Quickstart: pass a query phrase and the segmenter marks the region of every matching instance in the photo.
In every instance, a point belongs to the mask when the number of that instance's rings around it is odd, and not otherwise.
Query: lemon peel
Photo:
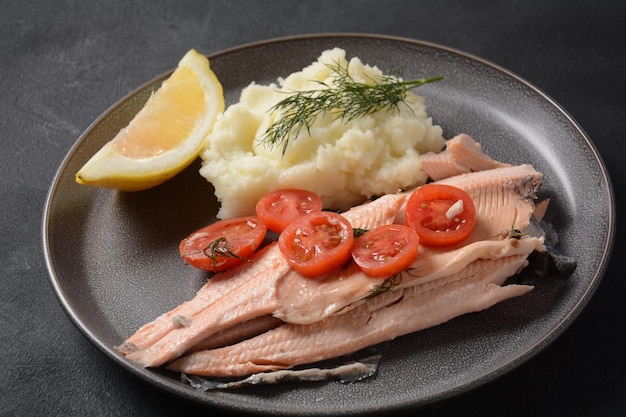
[[[150,97],[146,103],[126,127],[120,130],[118,134],[91,157],[76,174],[75,179],[80,184],[127,191],[140,191],[159,185],[173,177],[192,163],[198,156],[203,147],[206,136],[210,133],[218,115],[224,111],[224,98],[222,86],[214,72],[211,70],[208,58],[191,48],[183,57],[174,71]]]

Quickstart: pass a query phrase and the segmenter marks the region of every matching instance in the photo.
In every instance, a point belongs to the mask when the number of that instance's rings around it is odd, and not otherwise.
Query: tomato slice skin
[[[448,185],[432,183],[419,187],[409,198],[406,208],[406,224],[417,232],[421,245],[440,247],[458,244],[468,237],[476,224],[476,208],[470,196],[464,190]],[[455,204],[460,210],[450,209]],[[451,217],[447,216],[449,210],[455,212],[449,213]]]
[[[352,226],[346,218],[334,212],[320,211],[303,216],[286,227],[279,237],[279,249],[291,267],[305,277],[310,278],[319,277],[339,269],[350,260],[354,238]]]
[[[399,224],[389,224],[372,229],[355,239],[352,251],[352,257],[354,261],[365,274],[371,277],[389,277],[399,273],[410,267],[417,257],[419,246],[419,238],[415,230],[405,225]]]
[[[256,206],[256,215],[267,225],[268,229],[279,234],[291,223],[297,219],[309,213],[322,211],[323,205],[321,198],[316,194],[307,190],[295,189],[278,189],[280,190],[271,191],[259,200]]]
[[[243,262],[255,253],[263,242],[267,231],[266,225],[256,216],[248,216],[221,220],[199,229],[182,240],[179,245],[179,253],[185,262],[199,269],[214,272],[220,272],[231,268]]]

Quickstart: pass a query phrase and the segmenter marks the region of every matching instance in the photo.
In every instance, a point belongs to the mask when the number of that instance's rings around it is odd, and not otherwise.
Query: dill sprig
[[[438,76],[408,81],[403,81],[399,78],[394,76],[382,76],[375,79],[371,78],[372,83],[368,84],[355,81],[348,71],[348,63],[344,66],[337,64],[326,64],[331,70],[332,83],[318,81],[319,89],[289,92],[287,97],[273,106],[270,111],[279,113],[277,119],[264,133],[263,142],[270,147],[274,148],[282,145],[282,153],[285,154],[290,137],[297,136],[305,128],[310,135],[310,128],[318,116],[328,113],[333,115],[337,119],[347,122],[371,113],[381,110],[392,112],[398,109],[399,105],[406,102],[407,92],[412,89],[428,83],[442,80],[443,76]]]
[[[353,236],[356,238],[361,236],[366,233],[369,229],[357,228],[353,228]]]
[[[369,294],[364,298],[369,299],[390,291],[395,287],[401,283],[402,279],[401,273],[399,273],[391,276],[384,280],[381,284],[373,286],[370,290]]]

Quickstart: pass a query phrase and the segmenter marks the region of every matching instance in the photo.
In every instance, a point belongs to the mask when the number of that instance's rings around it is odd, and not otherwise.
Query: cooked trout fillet
[[[249,275],[256,274],[256,268],[264,268],[263,264],[253,266],[246,264],[214,276],[201,288],[193,299],[162,315],[153,321],[145,325],[118,347],[120,353],[127,354],[140,350],[146,349],[172,331],[190,321],[196,316],[244,282],[248,280]],[[479,144],[467,135],[461,134],[447,142],[446,150],[438,154],[428,154],[421,156],[428,160],[423,168],[433,179],[443,175],[436,173],[440,164],[457,166],[456,170],[448,168],[445,175],[450,176],[468,172],[468,159],[475,170],[482,168],[493,168],[502,165],[483,154]],[[401,193],[397,195],[382,196],[373,203],[359,206],[346,212],[345,215],[355,227],[370,229],[376,226],[396,222],[402,222],[397,213],[402,211],[408,193]],[[264,251],[256,254],[253,259],[255,261],[266,255]],[[470,161],[473,157],[481,161],[480,166]],[[287,264],[283,261],[282,268],[287,269]],[[435,155],[444,155],[435,159]],[[281,269],[276,266],[275,270]]]
[[[402,274],[403,283],[409,282],[415,277],[425,277],[443,271],[448,271],[451,266],[461,269],[476,258],[488,256],[493,253],[502,256],[511,250],[509,240],[501,240],[512,229],[523,230],[528,226],[534,210],[534,201],[542,176],[529,165],[522,165],[494,169],[475,173],[460,175],[438,182],[456,186],[466,191],[472,198],[476,206],[477,221],[473,231],[467,239],[456,246],[440,249],[421,247],[418,257],[411,270]],[[328,276],[313,280],[302,279],[298,274],[283,276],[277,283],[278,310],[273,314],[287,322],[303,324],[311,323],[342,310],[346,306],[368,296],[375,287],[381,285],[385,278],[374,279],[364,274],[352,263],[349,267]],[[404,223],[404,206],[410,192],[387,196],[400,202],[395,222]],[[533,242],[531,250],[542,247],[543,242]]]
[[[235,269],[215,275],[198,293],[196,297],[144,326],[118,348],[130,360],[147,367],[160,366],[191,350],[200,343],[209,342],[212,337],[219,337],[233,328],[244,327],[241,323],[252,322],[259,317],[272,315],[284,321],[303,324],[324,320],[326,317],[356,309],[384,279],[366,278],[353,264],[337,274],[315,280],[305,279],[290,268],[274,244],[255,255],[253,263],[245,263]],[[466,190],[474,199],[477,206],[478,227],[465,244],[486,239],[493,240],[495,245],[504,245],[498,249],[493,249],[493,253],[506,253],[503,235],[512,228],[523,230],[532,214],[534,193],[541,182],[541,175],[529,166],[495,168],[496,173],[474,173],[455,176],[445,181]],[[385,224],[403,221],[405,204],[410,192],[404,192],[381,197],[372,202],[353,208],[344,214],[355,228],[369,229]],[[449,260],[464,259],[461,255],[453,253],[458,247],[443,252],[423,249],[420,253],[423,265],[432,265],[433,270],[420,275],[402,276],[402,288],[419,282],[419,278],[441,276],[452,265],[466,265],[476,259],[466,258],[465,264]],[[502,222],[483,220],[484,215],[488,219],[495,217]]]
[[[201,350],[212,349],[233,344],[260,334],[277,327],[285,322],[271,315],[267,315],[254,318],[244,322],[239,323],[234,326],[221,331],[208,337],[204,340],[192,347],[189,352]]]
[[[276,283],[283,277],[295,276],[299,279],[305,279],[291,269],[280,252],[277,244],[272,244],[259,256],[252,257],[253,262],[243,264],[234,275],[230,273],[218,274],[211,281],[217,277],[221,282],[236,277],[226,291],[212,297],[207,294],[210,285],[205,286],[201,295],[177,310],[175,314],[167,313],[156,320],[158,323],[144,326],[146,331],[140,330],[141,335],[133,335],[117,349],[129,359],[145,367],[154,367],[159,366],[183,354],[195,345],[217,333],[248,320],[274,313],[278,308],[276,294]],[[355,228],[372,228],[393,222],[399,207],[399,200],[385,197],[367,205],[356,206],[344,214]],[[160,333],[158,337],[153,336],[150,331],[154,328]]]
[[[345,314],[329,316],[322,320],[308,325],[285,324],[255,337],[227,347],[197,352],[176,360],[169,365],[167,369],[191,374],[220,377],[242,376],[255,373],[289,368],[336,357],[410,333],[441,324],[461,315],[486,309],[501,301],[527,293],[533,287],[524,285],[513,285],[501,286],[503,282],[526,264],[526,255],[516,255],[495,260],[478,260],[459,272],[430,282],[396,291],[390,291],[370,299]]]
[[[269,245],[256,253],[251,259],[252,262],[246,263],[214,276],[199,290],[193,299],[184,303],[172,310],[162,315],[153,321],[143,326],[117,348],[123,354],[128,354],[145,349],[149,347],[172,331],[184,326],[192,321],[210,306],[232,293],[234,289],[249,283],[259,277],[282,275],[288,272],[291,268],[285,262],[276,245]]]
[[[147,367],[158,366],[183,354],[193,346],[210,336],[230,327],[257,317],[272,314],[276,307],[275,287],[274,282],[280,277],[291,271],[278,249],[278,244],[272,244],[261,256],[240,272],[243,278],[238,277],[236,282],[240,285],[233,284],[228,295],[222,297],[207,305],[204,300],[193,299],[189,303],[196,303],[200,305],[193,309],[196,314],[184,317],[184,325],[173,326],[160,338],[145,348],[129,349],[125,356],[130,360]]]
[[[497,161],[484,154],[479,143],[475,142],[468,134],[460,134],[446,142],[446,147],[444,151],[437,153],[430,152],[420,156],[421,169],[433,180],[439,180],[461,174],[480,171],[509,166],[511,165]]]
[[[315,280],[295,279],[288,275],[279,280],[276,292],[278,308],[273,315],[286,322],[297,324],[312,324],[334,314],[340,314],[353,308],[379,289],[385,282],[385,278],[375,279],[365,275],[355,264],[351,264],[341,273]],[[460,272],[477,260],[488,260],[493,261],[513,256],[527,256],[534,251],[545,251],[544,243],[542,238],[529,237],[524,239],[507,238],[498,240],[488,240],[478,241],[459,248],[448,250],[439,250],[420,248],[420,253],[411,267],[393,278],[392,289],[400,289],[423,284],[439,279],[444,276]]]

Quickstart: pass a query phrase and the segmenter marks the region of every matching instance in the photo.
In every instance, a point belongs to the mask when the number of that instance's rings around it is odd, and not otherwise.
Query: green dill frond
[[[399,78],[392,76],[383,76],[376,79],[371,78],[372,84],[363,83],[355,81],[349,72],[348,63],[344,66],[337,64],[327,64],[331,70],[332,84],[319,82],[321,88],[287,93],[287,97],[275,104],[269,111],[278,113],[276,120],[266,131],[262,139],[262,143],[271,148],[282,146],[282,154],[286,152],[288,142],[291,137],[297,137],[304,129],[309,133],[312,125],[320,115],[329,114],[345,123],[368,114],[383,110],[390,112],[398,110],[399,105],[405,102],[409,90],[424,84],[442,80],[443,76],[439,76],[409,81],[403,81]]]

